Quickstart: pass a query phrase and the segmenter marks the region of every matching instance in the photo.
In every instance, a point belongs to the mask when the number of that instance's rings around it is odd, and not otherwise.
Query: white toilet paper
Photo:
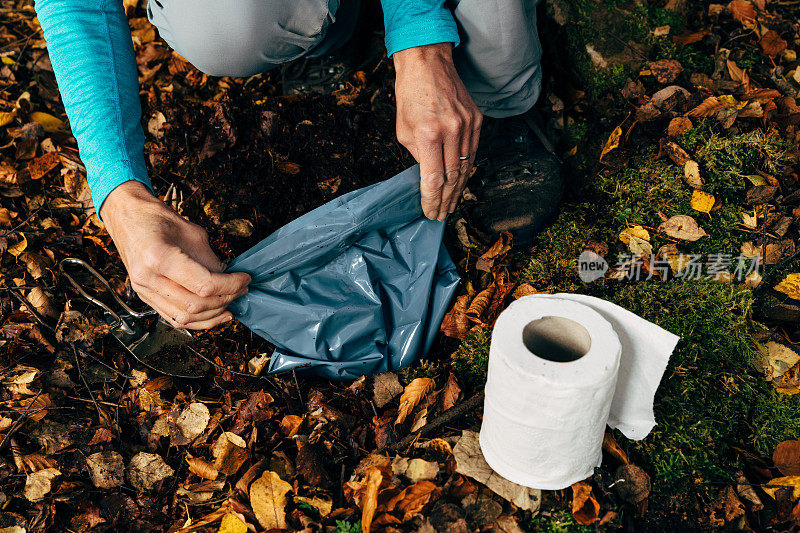
[[[601,447],[606,424],[618,428],[628,437],[637,440],[645,437],[655,424],[652,407],[655,392],[679,337],[610,302],[582,295],[529,295],[512,303],[497,319],[492,336],[480,443],[486,461],[497,473],[518,484],[541,489],[561,489],[590,476],[601,459]]]

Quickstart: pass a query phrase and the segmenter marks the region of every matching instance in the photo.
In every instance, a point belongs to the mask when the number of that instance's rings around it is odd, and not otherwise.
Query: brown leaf
[[[716,115],[718,110],[726,106],[726,103],[713,96],[707,98],[700,104],[688,112],[686,116],[693,117],[708,117]]]
[[[406,488],[389,501],[386,505],[388,511],[398,511],[403,514],[402,523],[410,520],[422,510],[424,506],[428,504],[435,495],[437,488],[435,484],[427,480],[423,480]]]
[[[511,294],[516,286],[516,283],[500,283],[497,289],[494,293],[490,304],[484,315],[485,320],[488,324],[493,326],[494,322],[505,307],[505,302],[509,294]]]
[[[221,473],[227,476],[231,476],[237,472],[248,457],[247,447],[245,441],[239,436],[230,432],[223,432],[211,448],[212,455],[215,459],[213,467]]]
[[[683,166],[686,162],[690,160],[690,157],[686,151],[673,141],[667,141],[663,146],[668,156],[676,165]]]
[[[204,459],[186,456],[186,460],[189,466],[189,471],[204,479],[211,480],[215,480],[219,474],[218,470],[209,462]]]
[[[760,46],[764,55],[770,57],[774,58],[787,48],[787,42],[778,35],[778,33],[773,30],[765,32],[759,41]]]
[[[676,215],[659,224],[658,231],[663,232],[672,237],[680,240],[695,241],[703,237],[708,235],[697,223],[693,218],[687,215]]]
[[[498,262],[510,251],[513,238],[510,232],[504,231],[500,233],[500,237],[476,262],[476,269],[488,272],[492,271],[496,262]]]
[[[471,323],[466,314],[469,304],[469,295],[465,294],[457,297],[455,303],[445,316],[440,327],[440,329],[445,336],[460,339],[470,330]]]
[[[489,305],[492,297],[496,290],[496,286],[493,282],[491,285],[476,295],[466,312],[467,317],[474,322],[481,323],[481,316]]]
[[[585,482],[579,482],[572,485],[572,499],[571,508],[574,519],[581,525],[591,525],[598,519],[600,508],[599,504],[592,494],[592,488],[590,484]]]
[[[677,136],[681,135],[687,131],[692,128],[693,125],[690,119],[686,117],[674,117],[670,122],[667,129],[667,134],[670,136]]]
[[[395,424],[401,424],[426,395],[433,389],[434,383],[433,379],[423,377],[415,379],[406,386],[400,400],[400,405],[398,411],[398,415]]]
[[[778,444],[773,454],[772,458],[775,465],[784,476],[795,476],[800,475],[800,440],[787,440]]]
[[[317,446],[313,444],[305,444],[299,449],[296,459],[296,465],[297,473],[303,477],[307,484],[316,487],[326,487],[330,485],[331,481],[329,476],[322,464]]]
[[[87,445],[91,446],[102,443],[111,442],[114,438],[114,433],[106,428],[98,428],[95,432],[92,438]]]
[[[770,185],[759,185],[753,187],[746,192],[745,199],[745,205],[754,205],[770,202],[774,197],[778,190],[778,187]]]
[[[755,21],[756,13],[753,4],[747,0],[732,0],[728,5],[735,20],[736,20],[742,23]]]
[[[683,47],[692,44],[699,42],[707,36],[711,34],[711,28],[706,28],[697,32],[688,33],[684,33],[680,35],[673,36],[673,41],[674,43]]]
[[[674,82],[684,69],[677,60],[671,59],[663,59],[651,62],[650,62],[649,67],[658,82],[664,84],[670,83]]]
[[[455,405],[458,400],[461,390],[455,376],[451,371],[441,397],[441,407],[442,411],[446,411]]]

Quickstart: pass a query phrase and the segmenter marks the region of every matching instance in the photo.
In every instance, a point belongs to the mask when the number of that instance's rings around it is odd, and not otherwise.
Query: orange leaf
[[[41,156],[28,164],[28,169],[31,179],[36,180],[40,179],[51,170],[57,166],[61,161],[59,154],[56,152],[50,152]]]
[[[406,488],[393,498],[386,504],[389,511],[397,510],[403,513],[402,521],[405,522],[409,520],[419,513],[422,509],[431,499],[438,487],[429,480],[424,480]]]
[[[591,494],[592,488],[587,482],[578,482],[571,486],[573,494],[572,505],[572,513],[575,520],[582,525],[591,525],[598,519],[600,507],[598,502]]]
[[[434,383],[433,379],[429,378],[416,378],[406,386],[401,396],[400,403],[398,410],[398,415],[395,424],[401,424],[406,418],[427,394],[433,389]]]
[[[684,47],[688,45],[696,43],[700,41],[707,36],[711,34],[711,28],[706,28],[700,31],[691,33],[686,33],[678,35],[673,36],[673,42],[678,45]]]
[[[302,418],[296,415],[285,415],[281,421],[280,426],[281,431],[288,437],[292,437],[297,434],[299,428],[302,423]]]
[[[200,458],[187,458],[186,459],[189,466],[189,471],[207,480],[214,480],[218,477],[219,473],[212,464],[205,460]]]
[[[786,476],[793,476],[800,475],[800,440],[787,440],[778,444],[772,456],[775,466]]]
[[[476,269],[491,272],[495,264],[511,250],[511,245],[513,238],[510,232],[504,231],[500,233],[500,238],[476,261]]]
[[[366,479],[364,486],[363,495],[361,499],[362,517],[361,523],[363,533],[369,533],[374,515],[377,507],[379,490],[383,477],[381,470],[375,467],[371,467],[367,472]]]
[[[295,163],[287,162],[275,162],[275,167],[280,171],[287,174],[295,175],[300,172],[300,168],[299,164]]]
[[[454,374],[450,373],[441,397],[442,409],[444,412],[455,405],[461,392],[458,382]]]

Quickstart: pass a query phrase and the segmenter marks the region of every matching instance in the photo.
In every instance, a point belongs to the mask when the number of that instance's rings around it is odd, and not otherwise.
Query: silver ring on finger
[[[463,161],[469,160],[470,156],[468,155],[464,156],[460,156],[459,158],[462,162]]]

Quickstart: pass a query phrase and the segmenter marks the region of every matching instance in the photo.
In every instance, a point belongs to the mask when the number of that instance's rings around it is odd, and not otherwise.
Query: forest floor
[[[397,531],[787,530],[800,527],[800,177],[799,171],[800,3],[786,0],[735,0],[726,4],[681,1],[549,0],[540,7],[546,83],[537,107],[567,169],[568,190],[559,215],[528,250],[511,250],[508,241],[485,242],[454,213],[444,239],[464,279],[429,358],[405,370],[344,384],[288,375],[251,378],[216,368],[203,380],[170,379],[136,363],[110,338],[104,318],[70,288],[56,266],[64,257],[78,257],[97,267],[122,299],[141,310],[113,244],[95,213],[33,7],[28,0],[0,0],[0,532],[43,531]],[[371,54],[333,95],[283,96],[277,71],[249,78],[212,78],[196,70],[161,41],[137,0],[126,0],[139,71],[149,171],[156,193],[183,215],[206,228],[219,255],[229,261],[292,219],[346,192],[391,177],[414,162],[394,137],[393,70],[382,51],[380,31],[359,36]],[[520,295],[559,292],[588,294],[612,301],[681,337],[656,396],[656,428],[638,443],[608,430],[602,465],[593,477],[562,491],[526,492],[509,484],[486,486],[474,477],[481,458],[462,453],[479,429],[492,323],[502,309]],[[198,350],[232,372],[260,373],[274,348],[235,321],[196,335]],[[588,283],[579,278],[578,258],[583,252],[610,264],[606,276]]]

